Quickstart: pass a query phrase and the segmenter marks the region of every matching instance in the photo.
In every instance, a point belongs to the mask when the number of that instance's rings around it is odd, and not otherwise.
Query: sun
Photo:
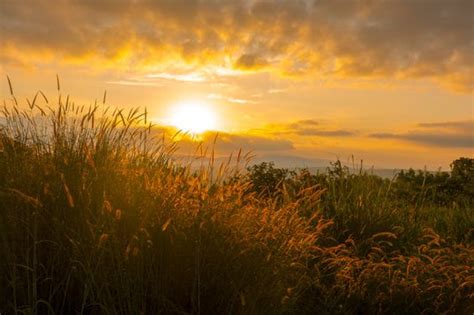
[[[174,107],[171,114],[170,120],[170,124],[185,132],[188,132],[194,134],[200,134],[208,130],[212,130],[216,129],[217,125],[217,118],[213,110],[206,104],[194,101],[180,104]]]

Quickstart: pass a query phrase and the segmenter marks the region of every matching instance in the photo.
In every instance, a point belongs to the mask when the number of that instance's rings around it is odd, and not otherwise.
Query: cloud
[[[325,125],[321,125],[318,121],[310,119],[301,120],[290,123],[284,124],[274,124],[268,127],[269,131],[275,134],[282,135],[312,136],[327,137],[341,137],[354,136],[355,132],[349,130],[334,128],[329,127]]]
[[[249,135],[223,134],[220,133],[218,137],[217,144],[216,146],[221,150],[228,151],[236,151],[242,149],[253,151],[263,152],[276,151],[288,151],[294,149],[292,142],[288,140],[268,138],[259,136]]]
[[[155,126],[152,130],[154,136],[160,139],[164,136],[167,141],[175,142],[180,153],[190,154],[188,152],[196,152],[198,145],[209,150],[213,149],[217,155],[225,155],[242,150],[245,152],[253,152],[259,154],[267,154],[277,152],[289,153],[295,149],[292,141],[269,136],[264,136],[249,134],[240,134],[218,131],[208,131],[198,135],[194,135],[187,133],[179,132],[177,128],[170,126]]]
[[[235,68],[245,70],[258,70],[266,66],[268,63],[266,60],[254,54],[244,54],[238,58],[234,65]]]
[[[371,137],[382,139],[393,139],[404,140],[427,145],[441,147],[451,147],[455,148],[457,147],[472,148],[474,145],[473,137],[469,135],[440,134],[432,134],[426,133],[412,132],[410,133],[401,134],[383,133],[377,133],[371,134]]]
[[[417,124],[420,129],[403,133],[391,133],[383,132],[370,134],[369,137],[380,139],[393,139],[407,141],[430,146],[452,148],[474,148],[474,121],[452,121],[450,122],[424,123]]]
[[[149,82],[136,80],[131,79],[127,80],[116,80],[108,81],[105,83],[115,85],[134,86],[144,86],[157,87],[161,87],[162,85],[158,83],[154,82]]]
[[[207,132],[193,139],[193,136],[178,137],[176,143],[178,155],[179,154],[200,156],[204,151],[208,155],[212,151],[216,157],[221,156],[228,156],[233,153],[241,151],[245,154],[259,155],[263,155],[275,153],[281,153],[286,154],[294,151],[294,144],[289,140],[277,139],[262,136],[211,132]]]
[[[439,128],[443,129],[456,131],[464,133],[474,133],[474,120],[467,120],[463,121],[449,121],[445,122],[423,123],[419,123],[418,125],[419,127],[428,128]]]
[[[284,75],[299,76],[305,78],[431,78],[450,88],[471,93],[473,86],[472,71],[474,64],[474,39],[472,35],[472,12],[473,4],[472,0],[392,1],[330,0],[230,1],[198,0],[68,1],[56,1],[54,7],[47,0],[25,0],[21,1],[3,1],[0,13],[0,61],[4,66],[37,65],[59,62],[115,70],[125,69],[145,73],[156,73],[156,68],[181,63],[199,66],[217,65],[226,69],[239,69],[245,71],[270,71]],[[188,79],[169,72],[165,79]]]
[[[319,122],[315,121],[317,120],[309,119],[305,119],[307,120],[300,120],[290,124],[289,127],[292,128],[296,129],[303,126],[306,127],[312,127],[319,126]]]
[[[268,95],[269,94],[273,94],[282,93],[286,91],[288,89],[271,89],[267,90]]]
[[[300,130],[296,133],[299,135],[310,136],[314,136],[314,135],[318,136],[327,137],[334,137],[351,136],[355,134],[351,131],[339,129],[337,130],[326,130],[306,129],[302,129],[304,130]]]
[[[207,98],[210,99],[218,100],[222,100],[226,101],[230,103],[241,104],[247,104],[251,103],[253,104],[257,103],[257,101],[249,99],[243,98],[239,98],[226,96],[221,94],[212,93],[207,95]]]
[[[329,137],[327,138],[352,136],[356,133],[347,130],[326,128],[316,121],[311,119],[307,119],[285,124],[276,124],[264,126],[262,129],[253,129],[246,132],[232,133],[220,131],[207,131],[200,135],[196,136],[180,133],[173,139],[177,144],[181,152],[187,152],[186,155],[195,150],[199,142],[203,148],[214,149],[217,155],[227,155],[232,152],[236,152],[242,149],[245,152],[251,152],[257,155],[293,154],[296,149],[293,136],[310,136]],[[170,141],[175,136],[178,130],[174,127],[168,126],[163,126],[156,130],[160,133],[164,131]]]
[[[206,79],[202,74],[198,73],[190,73],[180,74],[168,73],[164,72],[166,73],[158,73],[150,74],[146,75],[146,78],[154,79],[158,79],[171,80],[185,82],[202,82],[206,81]]]

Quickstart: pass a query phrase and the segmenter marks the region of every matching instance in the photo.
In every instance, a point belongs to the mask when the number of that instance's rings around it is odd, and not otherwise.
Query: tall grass
[[[403,209],[389,208],[384,191],[367,191],[367,179],[360,179],[362,201],[354,213],[353,199],[338,194],[341,181],[328,191],[317,185],[278,186],[278,194],[261,194],[251,189],[252,184],[234,164],[205,165],[198,169],[173,161],[175,145],[164,138],[154,136],[146,112],[117,110],[102,104],[85,107],[76,105],[61,96],[58,83],[59,99],[53,104],[40,92],[24,106],[13,97],[2,109],[3,120],[0,131],[0,256],[0,313],[46,314],[50,313],[139,314],[169,313],[174,314],[251,314],[422,313],[472,313],[474,293],[473,244],[443,239],[435,230],[421,227],[419,237],[404,235],[407,229],[392,229],[395,218],[409,228],[413,222],[404,216]],[[332,207],[326,207],[321,198],[330,194]]]

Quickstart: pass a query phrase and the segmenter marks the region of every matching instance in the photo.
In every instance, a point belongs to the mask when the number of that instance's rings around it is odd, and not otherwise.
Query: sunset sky
[[[461,156],[473,157],[474,121],[473,71],[474,55],[473,0],[361,0],[253,1],[181,0],[81,1],[1,0],[0,5],[0,98],[8,100],[10,95],[6,75],[10,77],[18,100],[24,100],[41,90],[48,95],[56,95],[56,74],[60,76],[63,93],[68,93],[78,103],[91,104],[107,90],[107,102],[110,106],[147,108],[153,121],[160,125],[176,127],[181,106],[200,106],[213,116],[211,124],[204,116],[200,118],[206,126],[200,140],[214,138],[211,129],[219,131],[218,150],[221,156],[242,148],[268,160],[279,158],[297,166],[321,159],[347,161],[350,156],[379,168],[422,167],[448,169],[451,161]]]

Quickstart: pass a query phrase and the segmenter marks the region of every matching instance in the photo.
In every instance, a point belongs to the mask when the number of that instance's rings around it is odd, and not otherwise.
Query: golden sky
[[[108,105],[122,107],[146,107],[157,124],[170,124],[170,114],[178,104],[202,103],[218,118],[212,129],[219,129],[218,151],[222,156],[238,149],[251,150],[260,158],[280,160],[289,165],[311,165],[322,159],[347,161],[350,156],[376,167],[422,167],[447,169],[450,162],[461,156],[473,156],[474,119],[473,114],[473,71],[474,59],[473,0],[283,0],[279,1],[233,0],[129,0],[55,0],[2,0],[0,4],[0,75],[11,78],[18,98],[31,97],[38,90],[55,94],[57,73],[60,77],[63,89],[78,103],[90,104],[107,90]],[[8,84],[4,79],[0,92],[2,100],[9,97]],[[212,132],[206,132],[201,139],[213,138]]]

